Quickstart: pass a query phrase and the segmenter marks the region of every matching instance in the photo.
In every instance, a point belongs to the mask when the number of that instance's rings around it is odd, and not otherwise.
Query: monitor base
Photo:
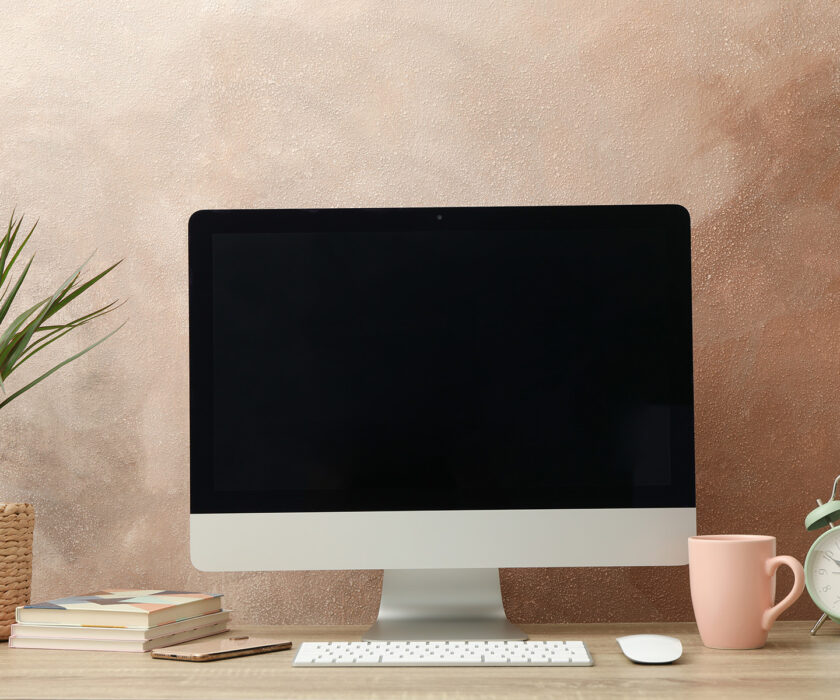
[[[508,621],[502,603],[498,569],[392,569],[384,571],[381,603],[377,621],[363,636],[364,641],[379,641],[496,640],[519,641],[529,638],[524,632]]]

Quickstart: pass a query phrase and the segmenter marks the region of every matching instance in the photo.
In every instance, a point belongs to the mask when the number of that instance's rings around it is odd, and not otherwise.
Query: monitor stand
[[[527,640],[527,635],[507,620],[502,601],[498,569],[385,569],[383,577],[382,596],[377,621],[363,636],[364,641],[385,640],[425,640]]]

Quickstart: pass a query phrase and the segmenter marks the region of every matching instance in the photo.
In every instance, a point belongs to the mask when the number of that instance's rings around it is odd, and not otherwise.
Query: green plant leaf
[[[0,391],[6,395],[4,379],[26,361],[75,329],[119,308],[123,304],[116,301],[78,316],[67,322],[46,321],[77,298],[116,267],[122,260],[112,265],[85,282],[80,282],[82,272],[90,260],[90,256],[49,296],[39,301],[17,316],[0,334]],[[34,260],[31,256],[20,275],[15,279],[15,267],[38,224],[37,219],[24,237],[23,230],[24,216],[17,217],[13,209],[5,234],[0,237],[0,326],[7,319],[15,301],[20,298],[23,282],[28,276]],[[61,362],[0,402],[0,408],[59,369],[92,349],[115,333],[121,326],[80,352]]]
[[[0,250],[0,274],[6,274],[3,272],[7,269],[5,263],[9,252],[22,222],[23,217],[15,223],[13,211],[9,224],[7,232],[2,241],[2,250]]]
[[[31,237],[37,223],[37,221],[17,249],[9,263],[5,268],[0,268],[0,284],[4,280],[15,263],[20,253]]]
[[[102,308],[79,317],[68,323],[57,326],[42,326],[39,330],[44,331],[50,329],[47,333],[29,345],[24,354],[8,371],[9,374],[29,358],[56,340],[74,329],[82,326],[97,318],[106,315],[123,305],[114,301]]]
[[[43,346],[53,342],[50,338],[61,331],[74,329],[115,310],[124,304],[115,301],[105,306],[76,318],[64,324],[38,327],[35,331],[45,333],[37,339],[24,345],[21,344],[26,334],[25,330],[17,333],[0,358],[0,379],[4,379],[12,373],[26,359],[40,350]],[[21,352],[14,352],[17,348]]]
[[[28,384],[13,393],[0,403],[1,409],[18,396],[36,385],[55,372],[62,367],[85,354],[109,338],[122,328],[126,322],[122,324],[102,338],[86,348],[54,366],[53,368],[44,373]]]
[[[54,293],[47,304],[39,314],[31,321],[27,324],[22,333],[22,337],[15,341],[14,347],[7,357],[7,368],[12,368],[17,360],[25,350],[35,331],[40,325],[46,317],[52,307],[61,297],[91,258],[89,257]],[[7,376],[10,370],[6,368],[5,375]]]
[[[19,367],[25,361],[38,352],[70,332],[79,326],[75,326],[57,330],[43,337],[35,344],[30,345],[26,353],[17,361],[13,367],[8,370],[8,374]],[[78,325],[85,325],[83,323]]]
[[[2,323],[23,281],[31,266],[34,255],[29,261],[13,288],[11,289],[0,307],[0,324]]]
[[[10,236],[15,214],[13,212],[8,225],[7,232],[0,241],[0,272],[5,268],[5,261],[8,254],[9,245],[8,244],[8,240]]]
[[[75,288],[73,287],[68,288],[63,296],[59,298],[51,311],[47,314],[46,319],[51,316],[81,294],[87,289],[98,281],[122,262],[122,259],[91,279]],[[72,289],[72,293],[68,293]]]
[[[6,358],[13,348],[14,343],[9,342],[17,331],[36,310],[46,303],[49,299],[45,298],[28,309],[18,316],[0,337],[0,368],[2,368]]]
[[[83,315],[65,323],[50,325],[41,325],[36,332],[53,331],[57,329],[62,329],[68,326],[87,319],[96,315],[103,315],[124,305],[125,301],[118,304],[118,300],[115,300],[107,305],[87,314]]]

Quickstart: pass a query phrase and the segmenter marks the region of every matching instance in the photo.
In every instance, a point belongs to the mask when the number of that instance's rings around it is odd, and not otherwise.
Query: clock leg
[[[815,624],[811,630],[809,631],[812,636],[816,634],[819,629],[828,617],[828,615],[824,613]]]

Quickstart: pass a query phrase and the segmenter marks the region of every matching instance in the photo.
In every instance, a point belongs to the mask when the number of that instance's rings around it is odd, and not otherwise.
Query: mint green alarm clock
[[[828,526],[828,530],[820,535],[813,543],[807,555],[804,566],[806,587],[813,601],[824,613],[811,631],[813,636],[827,617],[840,624],[840,527],[834,527],[833,523],[840,519],[840,501],[836,500],[835,495],[840,476],[835,479],[830,500],[824,504],[817,498],[818,507],[809,513],[805,520],[805,527],[809,532]]]

